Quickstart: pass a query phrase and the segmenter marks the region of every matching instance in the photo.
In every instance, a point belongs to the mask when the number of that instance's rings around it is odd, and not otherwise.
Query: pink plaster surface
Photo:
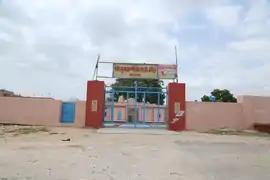
[[[85,118],[86,106],[86,102],[84,101],[78,101],[77,103],[76,101],[75,115],[74,126],[80,127],[84,127],[85,125]]]
[[[247,129],[252,128],[254,123],[266,124],[270,124],[270,97],[250,96],[238,96],[238,103],[219,103],[187,102],[186,107],[186,129],[200,131],[211,129],[227,128],[236,129]],[[80,101],[76,102],[75,119],[74,124],[68,124],[68,125],[60,123],[61,113],[61,101],[50,99],[24,98],[13,97],[0,97],[0,123],[33,125],[56,126],[66,126],[85,127],[85,111],[86,105],[85,101]],[[150,122],[156,122],[158,113],[156,105],[147,104],[148,109],[145,111],[146,115],[146,120]],[[115,103],[114,120],[117,120],[117,115],[118,111],[121,111],[122,117],[120,121],[126,121],[126,103]],[[138,116],[140,122],[143,118],[142,103],[138,105]],[[160,109],[161,117],[161,121],[166,120],[166,109]],[[107,121],[111,117],[109,110],[107,113]],[[132,102],[128,105],[132,106]]]
[[[50,99],[29,98],[9,97],[0,97],[0,123],[7,124],[13,124],[32,125],[55,126],[69,126],[84,127],[85,121],[85,102],[83,101],[76,102],[75,117],[74,124],[70,124],[60,123],[61,115],[61,106],[62,102],[58,100]]]
[[[265,124],[270,124],[270,97],[256,96],[242,96],[238,97],[238,102],[242,104],[243,108],[243,112],[245,121],[243,127],[247,129],[250,128],[252,128],[254,123]]]
[[[9,123],[31,125],[42,125],[55,126],[59,125],[59,121],[61,114],[61,101],[50,99],[25,98],[9,97],[0,97],[0,123]]]
[[[244,120],[242,110],[242,104],[236,103],[224,103],[214,102],[216,103],[208,102],[187,102],[186,107],[186,128],[189,130],[198,130],[217,129],[224,128],[241,129],[243,128]]]

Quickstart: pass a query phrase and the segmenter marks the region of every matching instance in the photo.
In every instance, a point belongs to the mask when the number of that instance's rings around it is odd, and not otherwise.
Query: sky
[[[72,98],[86,99],[86,82],[92,78],[98,53],[102,61],[171,64],[175,64],[174,45],[178,47],[179,69],[179,81],[186,84],[187,100],[199,100],[203,95],[208,94],[215,88],[228,89],[236,96],[241,95],[255,95],[270,96],[270,30],[270,2],[266,0],[94,0],[0,0],[0,89],[8,89],[23,95],[48,96],[65,100]],[[111,75],[112,65],[100,65],[99,74],[103,76]],[[113,79],[105,79],[107,84],[113,83]]]

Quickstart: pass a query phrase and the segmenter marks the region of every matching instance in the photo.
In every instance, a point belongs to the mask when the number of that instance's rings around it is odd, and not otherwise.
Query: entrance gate
[[[85,125],[92,128],[113,127],[149,128],[165,128],[176,131],[185,130],[185,101],[185,83],[178,83],[178,73],[177,62],[175,65],[155,64],[136,64],[124,63],[104,62],[100,62],[98,57],[95,70],[93,76],[93,81],[87,81],[87,95],[86,106]],[[123,79],[127,79],[135,81],[133,87],[121,87],[117,86],[110,87],[106,87],[104,81],[100,81],[101,78],[114,78],[118,80]],[[167,88],[145,87],[152,85],[142,83],[143,87],[137,85],[136,80],[140,79],[173,80],[173,82],[169,83]],[[103,64],[112,65],[112,69],[113,71],[111,76],[102,76],[98,75],[99,64]],[[121,83],[116,84],[120,85]]]
[[[167,97],[167,88],[140,87],[137,87],[136,82],[134,87],[106,87],[105,92],[104,120],[104,127],[109,127],[132,128],[166,128],[168,120]]]

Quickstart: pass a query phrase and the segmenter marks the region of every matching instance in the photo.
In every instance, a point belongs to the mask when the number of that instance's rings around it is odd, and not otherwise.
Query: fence
[[[270,97],[248,96],[238,97],[238,103],[220,103],[186,102],[186,129],[199,131],[203,130],[224,128],[243,129],[251,128],[254,123],[266,124],[270,124]],[[66,126],[66,124],[60,123],[61,115],[61,101],[50,99],[22,98],[18,97],[0,97],[0,123],[7,124],[43,125],[48,126]],[[84,101],[76,102],[75,119],[74,123],[67,126],[85,127],[85,110],[86,106]],[[151,107],[147,112],[150,120],[158,117],[152,115],[153,111],[155,111],[155,107]],[[125,115],[124,116],[125,111],[123,107],[116,103],[116,107],[122,108],[123,115],[120,119],[124,119]],[[116,112],[115,119],[119,118]]]

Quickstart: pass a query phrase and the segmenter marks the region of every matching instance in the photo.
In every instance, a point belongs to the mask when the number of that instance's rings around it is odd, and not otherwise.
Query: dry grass
[[[15,136],[31,134],[35,133],[44,132],[49,132],[50,130],[45,127],[41,126],[28,126],[12,125],[0,125],[0,137],[2,137],[6,135],[9,136]]]
[[[246,130],[239,130],[223,129],[220,129],[216,130],[209,130],[202,133],[206,133],[220,135],[231,135],[248,136],[265,137],[270,137],[270,134],[269,133],[265,133],[256,131]]]

